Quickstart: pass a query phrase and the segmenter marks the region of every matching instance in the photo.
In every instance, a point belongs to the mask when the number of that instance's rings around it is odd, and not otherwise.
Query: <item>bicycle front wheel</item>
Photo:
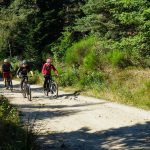
[[[51,92],[53,96],[53,97],[57,98],[58,96],[58,84],[54,82],[52,82],[51,87]]]
[[[27,96],[26,91],[26,86],[23,82],[23,85],[21,89],[22,94],[24,98],[26,98],[26,94]]]
[[[30,85],[27,85],[27,97],[30,102],[31,100],[31,90]]]
[[[10,89],[12,92],[13,90],[13,86],[12,81],[11,79],[9,83]]]

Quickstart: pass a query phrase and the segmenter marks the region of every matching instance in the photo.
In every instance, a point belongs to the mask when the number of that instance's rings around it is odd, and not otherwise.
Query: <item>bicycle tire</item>
[[[31,100],[31,90],[30,85],[27,85],[27,97],[30,102]]]
[[[11,92],[13,91],[13,85],[12,80],[8,81],[10,82],[9,85]]]
[[[56,82],[52,82],[51,87],[51,92],[54,98],[57,98],[58,96],[58,84]]]
[[[6,89],[9,89],[9,83],[8,78],[5,82],[5,85]]]
[[[25,99],[27,94],[26,91],[26,86],[27,85],[23,84],[22,89],[22,94]]]

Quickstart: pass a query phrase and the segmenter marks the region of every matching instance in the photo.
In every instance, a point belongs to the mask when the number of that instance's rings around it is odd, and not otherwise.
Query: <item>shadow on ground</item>
[[[70,132],[54,133],[47,135],[41,135],[41,139],[42,149],[47,149],[51,148],[53,150],[109,150],[116,149],[127,150],[134,149],[146,150],[150,149],[150,122],[146,122],[145,124],[138,124],[131,126],[123,127],[115,129],[111,129],[93,133],[90,133],[90,129],[85,127],[80,129],[76,131]]]
[[[43,120],[49,118],[47,119],[52,118],[58,118],[64,116],[70,116],[75,114],[81,112],[80,108],[79,110],[78,108],[80,107],[84,108],[85,106],[85,109],[82,109],[82,111],[88,111],[87,110],[86,106],[93,106],[102,105],[106,103],[100,102],[98,103],[89,103],[81,104],[69,105],[71,106],[67,105],[37,105],[27,104],[21,105],[23,104],[19,104],[13,105],[20,108],[23,110],[26,110],[24,111],[24,115],[28,116],[28,118],[30,121],[37,120]],[[20,113],[21,117],[23,114],[23,113]]]

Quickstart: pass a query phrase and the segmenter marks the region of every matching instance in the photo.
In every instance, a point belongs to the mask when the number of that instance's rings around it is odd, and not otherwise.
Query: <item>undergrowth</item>
[[[38,148],[34,134],[32,133],[32,129],[30,129],[30,127],[22,125],[19,117],[19,113],[16,108],[9,104],[8,100],[5,97],[1,96],[0,97],[0,150],[37,150]]]

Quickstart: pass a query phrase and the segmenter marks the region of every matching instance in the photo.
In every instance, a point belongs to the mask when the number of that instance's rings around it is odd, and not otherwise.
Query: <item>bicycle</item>
[[[10,76],[6,78],[5,83],[6,88],[11,90],[11,93],[13,91],[13,87],[12,78]]]
[[[28,76],[22,76],[23,83],[22,84],[21,90],[22,90],[23,97],[26,98],[27,95],[28,100],[31,101],[31,91],[30,84],[28,82]]]
[[[52,79],[50,75],[48,75],[44,78],[48,78],[46,80],[46,87],[44,89],[44,94],[47,96],[49,96],[49,92],[53,98],[57,98],[58,96],[58,84],[53,80]]]

